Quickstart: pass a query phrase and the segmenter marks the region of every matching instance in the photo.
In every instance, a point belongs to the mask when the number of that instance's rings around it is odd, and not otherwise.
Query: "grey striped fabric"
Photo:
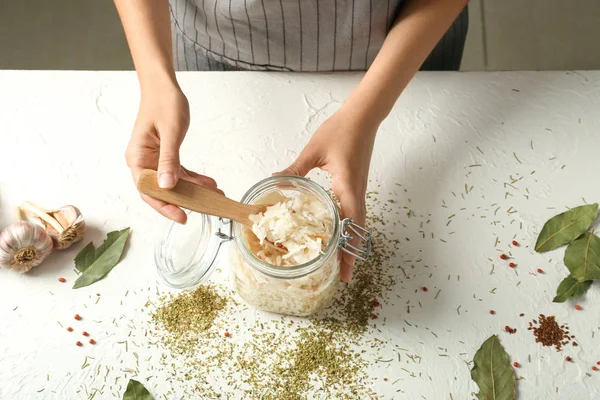
[[[286,71],[364,71],[370,66],[381,47],[389,29],[399,12],[405,0],[170,0],[175,66],[177,70],[263,70]],[[422,69],[436,70],[457,70],[460,66],[468,25],[468,11],[466,7],[423,65]]]
[[[170,5],[174,43],[174,52],[177,70],[234,70],[238,69],[300,71],[338,71],[365,70],[372,63],[384,40],[388,30],[404,0],[170,0]]]

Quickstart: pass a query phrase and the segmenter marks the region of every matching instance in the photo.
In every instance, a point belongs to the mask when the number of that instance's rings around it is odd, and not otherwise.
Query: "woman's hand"
[[[365,226],[366,210],[365,200],[370,162],[376,133],[380,122],[360,117],[358,113],[342,108],[320,126],[294,163],[280,174],[303,176],[313,169],[318,168],[330,172],[332,176],[332,188],[341,204],[343,218],[351,218],[361,226]],[[344,253],[341,268],[341,279],[347,282],[351,280],[355,258],[348,253]]]
[[[126,160],[136,184],[143,169],[156,169],[160,188],[173,188],[180,178],[207,187],[217,190],[217,184],[213,179],[188,170],[180,165],[179,150],[190,123],[189,106],[187,99],[178,86],[166,85],[143,89],[139,111],[131,138],[126,151]],[[187,218],[184,211],[175,206],[142,194],[142,199],[164,216],[179,223],[185,223]]]

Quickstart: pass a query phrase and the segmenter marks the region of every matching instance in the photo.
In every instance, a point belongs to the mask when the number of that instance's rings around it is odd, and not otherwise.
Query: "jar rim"
[[[323,187],[310,179],[303,177],[288,175],[278,175],[263,179],[251,187],[244,195],[241,200],[242,203],[248,204],[264,195],[264,191],[273,187],[290,186],[302,186],[317,196],[327,207],[333,218],[332,236],[324,250],[315,258],[305,263],[293,266],[278,266],[270,264],[256,257],[248,247],[243,239],[242,231],[243,225],[234,221],[234,239],[237,247],[244,258],[253,267],[263,273],[271,277],[293,279],[303,277],[312,273],[322,266],[322,260],[328,259],[331,255],[337,249],[339,241],[340,219],[338,208],[334,201]]]

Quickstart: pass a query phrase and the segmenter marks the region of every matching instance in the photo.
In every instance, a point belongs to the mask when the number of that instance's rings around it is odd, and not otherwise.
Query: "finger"
[[[187,169],[183,166],[181,167],[182,173],[181,178],[186,180],[211,189],[217,189],[217,184],[215,180],[211,178],[197,173]]]
[[[142,199],[153,208],[165,217],[178,223],[185,224],[187,220],[187,216],[185,212],[179,208],[175,206],[153,198],[144,194],[141,194]]]
[[[346,184],[339,192],[337,195],[340,200],[343,218],[351,218],[353,222],[360,226],[364,226],[366,211],[364,195],[358,194],[352,190],[346,189],[350,185]],[[345,252],[343,253],[340,275],[341,279],[346,282],[350,282],[352,278],[355,260],[354,256]],[[350,244],[360,249],[360,238],[353,234],[354,238],[350,242]]]
[[[180,144],[177,139],[178,135],[173,132],[162,135],[161,136],[159,159],[158,167],[157,171],[159,187],[168,189],[173,188],[179,179],[180,167],[179,150]]]
[[[139,179],[139,177],[143,169],[137,166],[131,166],[130,168],[135,185],[137,186]]]
[[[348,263],[342,257],[342,260],[340,266],[340,279],[345,282],[349,283],[352,279],[353,273],[353,265]]]
[[[318,156],[312,152],[304,150],[296,160],[289,167],[282,171],[274,174],[275,175],[281,175],[304,176],[314,168],[319,167],[320,165]]]

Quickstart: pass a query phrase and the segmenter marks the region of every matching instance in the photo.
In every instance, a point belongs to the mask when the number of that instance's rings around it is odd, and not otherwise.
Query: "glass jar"
[[[224,242],[233,241],[234,247],[231,252],[230,265],[236,291],[247,303],[265,311],[297,316],[308,316],[328,306],[333,299],[337,285],[342,251],[350,253],[361,259],[367,259],[371,249],[371,234],[348,219],[341,220],[337,205],[322,187],[309,179],[292,176],[269,177],[255,185],[243,196],[241,202],[248,204],[268,204],[290,192],[299,192],[313,196],[325,205],[333,221],[332,236],[321,254],[307,263],[295,266],[277,266],[266,263],[255,256],[247,242],[248,229],[241,224],[198,213],[188,212],[188,221],[184,226],[167,220],[158,235],[155,247],[155,259],[159,275],[165,283],[174,288],[191,288],[204,282],[215,267],[215,260]],[[360,247],[349,243],[355,238],[362,242]]]

